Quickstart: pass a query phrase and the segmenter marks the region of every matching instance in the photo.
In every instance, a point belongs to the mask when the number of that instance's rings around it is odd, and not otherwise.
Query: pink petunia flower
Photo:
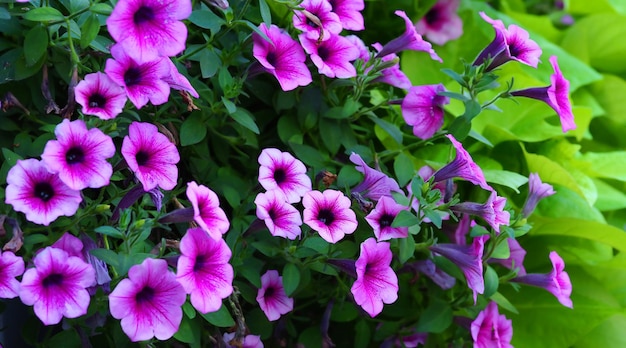
[[[383,196],[391,196],[391,192],[401,192],[400,188],[396,181],[385,174],[368,166],[359,154],[353,152],[350,156],[350,161],[356,165],[356,170],[364,174],[364,180],[356,186],[350,191],[359,193],[366,198],[377,201]]]
[[[408,235],[408,227],[393,227],[391,226],[398,213],[403,210],[407,210],[407,207],[399,204],[394,201],[394,199],[388,196],[382,196],[378,201],[375,207],[365,218],[369,225],[373,228],[377,241],[384,241],[393,238],[406,238]]]
[[[369,238],[360,245],[360,255],[356,262],[357,279],[351,288],[351,292],[353,295],[356,303],[360,306],[373,318],[382,311],[384,304],[390,304],[395,302],[398,298],[398,278],[391,267],[392,255],[389,243],[385,242],[377,243],[374,238]]]
[[[319,73],[332,78],[350,78],[356,76],[356,69],[351,62],[359,58],[359,50],[349,40],[342,36],[338,35],[333,35],[326,40],[319,43],[312,39],[307,38],[305,34],[300,34],[299,39],[305,51],[309,54],[311,59],[318,69]]]
[[[349,41],[358,49],[359,53],[358,59],[360,59],[366,62],[370,59],[370,52],[369,50],[363,41],[356,35],[346,35],[348,36],[343,36]]]
[[[499,314],[498,310],[498,306],[496,302],[490,301],[484,310],[480,312],[476,318],[471,324],[471,335],[474,342],[473,348],[490,348],[494,347],[503,348],[512,348],[511,341],[513,333],[512,321],[508,319],[503,315]]]
[[[259,335],[245,335],[241,342],[241,346],[233,344],[231,346],[231,343],[235,337],[236,333],[232,332],[233,333],[224,333],[222,339],[227,344],[227,348],[263,348],[264,346]]]
[[[115,6],[107,21],[107,28],[113,39],[117,42],[135,59],[139,61],[145,61],[161,56],[175,56],[184,50],[187,36],[187,29],[182,20],[190,16],[192,10],[191,1],[187,0],[120,0]]]
[[[172,88],[178,90],[187,92],[195,98],[199,98],[199,94],[197,92],[190,83],[188,79],[184,75],[180,73],[175,65],[171,59],[166,59],[170,70],[169,74],[162,79]]]
[[[405,20],[405,32],[400,36],[392,40],[383,46],[383,48],[378,52],[377,57],[383,57],[387,55],[405,50],[422,51],[429,53],[432,59],[441,62],[443,61],[435,52],[432,48],[431,44],[423,40],[421,36],[417,32],[413,24],[404,11],[398,10],[393,13]]]
[[[457,177],[461,178],[481,187],[486,190],[493,191],[493,188],[487,184],[481,169],[473,160],[468,152],[463,148],[462,144],[455,139],[451,134],[445,135],[452,143],[456,150],[456,155],[454,160],[438,170],[433,174],[434,178],[434,182],[438,182]]]
[[[459,6],[460,0],[438,0],[434,5],[416,24],[416,31],[432,42],[438,45],[443,45],[447,42],[459,38],[463,33],[463,24],[461,18],[456,14]]]
[[[22,257],[16,256],[12,251],[0,252],[0,298],[9,299],[17,297],[20,291],[20,283],[16,278],[24,273],[25,266]]]
[[[563,133],[577,128],[576,127],[569,97],[569,82],[562,74],[558,65],[557,56],[551,56],[549,60],[555,72],[551,76],[551,85],[544,87],[539,87],[509,92],[511,95],[525,97],[539,100],[544,102],[556,112],[560,119]]]
[[[326,0],[304,0],[298,5],[311,14],[317,17],[321,25],[321,27],[310,19],[301,11],[294,11],[293,20],[294,27],[302,31],[307,38],[314,41],[325,41],[338,34],[342,31],[342,24],[337,14],[331,10],[333,10],[332,5]]]
[[[328,242],[333,244],[339,241],[347,234],[351,234],[356,230],[357,226],[356,214],[351,209],[351,200],[339,191],[328,189],[323,192],[315,190],[306,193],[302,202],[304,207],[303,216],[303,221],[314,230],[318,232],[321,237]]]
[[[492,191],[487,201],[483,204],[472,202],[462,202],[450,207],[450,210],[457,213],[469,214],[480,217],[486,221],[496,232],[500,232],[500,225],[508,225],[510,218],[510,212],[503,210],[506,203],[506,198],[498,196],[496,192]]]
[[[112,59],[107,59],[105,67],[105,73],[116,83],[124,88],[128,97],[135,106],[139,109],[146,105],[149,101],[154,105],[160,105],[167,102],[170,94],[170,85],[165,81],[171,74],[170,66],[166,57],[157,57],[151,60],[141,61],[133,59],[118,43],[111,48]]]
[[[546,274],[527,274],[511,279],[511,281],[533,286],[543,288],[553,294],[561,304],[569,308],[573,308],[573,304],[570,298],[572,291],[572,285],[568,273],[564,271],[565,264],[562,258],[553,250],[549,255],[553,267],[552,271]]]
[[[272,235],[286,238],[294,240],[301,235],[301,231],[302,219],[298,210],[293,206],[287,202],[285,197],[280,190],[271,190],[264,193],[259,193],[256,197],[254,202],[256,205],[256,217],[264,221],[269,231]]]
[[[176,278],[190,296],[192,305],[201,313],[218,311],[222,304],[222,300],[230,295],[233,290],[232,284],[234,275],[232,266],[228,263],[232,254],[227,244],[223,239],[216,240],[212,238],[201,228],[189,228],[180,243],[181,256],[178,258]]]
[[[399,62],[391,66],[380,71],[382,75],[373,80],[373,82],[382,82],[390,85],[395,87],[407,90],[411,88],[412,84],[410,80],[406,75],[400,68]],[[394,52],[385,56],[381,57],[382,62],[389,62],[395,60],[399,60],[399,58]],[[372,45],[378,53],[384,47],[379,43],[375,43]]]
[[[63,317],[74,318],[87,314],[90,298],[86,288],[95,285],[96,280],[94,268],[79,257],[71,256],[63,250],[51,247],[47,247],[37,254],[33,260],[35,267],[27,270],[23,276],[19,295],[22,302],[27,305],[34,305],[34,311],[37,317],[46,325],[53,325],[59,323]]]
[[[121,319],[122,330],[133,342],[148,340],[154,337],[160,340],[166,340],[170,338],[177,332],[182,319],[182,306],[186,299],[185,291],[172,272],[168,270],[167,261],[160,259],[147,258],[140,264],[132,266],[128,273],[128,278],[121,280],[109,296],[109,303],[111,315],[117,319]]]
[[[146,192],[158,186],[165,190],[172,190],[176,185],[178,174],[178,170],[176,166],[180,159],[180,157],[175,145],[164,135],[160,133],[155,125],[149,123],[133,122],[129,127],[129,132],[128,136],[124,137],[121,152],[130,169],[134,172],[138,180],[142,183],[143,187]]]
[[[306,168],[302,162],[294,157],[289,152],[283,152],[274,148],[265,148],[259,156],[258,161],[259,165],[260,163],[258,180],[262,187],[267,190],[278,189],[282,191],[289,203],[297,203],[305,193],[311,190],[312,185],[311,180],[306,173]]]
[[[199,185],[193,181],[187,184],[186,194],[193,207],[194,215],[194,221],[215,240],[222,240],[222,235],[227,232],[230,227],[230,223],[226,216],[225,212],[220,207],[219,197],[210,189],[203,185]]]
[[[258,28],[272,41],[269,42],[259,35],[253,32],[253,55],[261,65],[263,70],[275,76],[279,83],[283,91],[289,91],[301,86],[306,86],[312,82],[311,74],[305,62],[306,56],[301,46],[287,33],[273,24],[269,28],[263,22]]]
[[[107,160],[115,155],[116,150],[112,138],[97,128],[88,129],[84,121],[80,120],[71,121],[64,119],[55,129],[56,140],[49,140],[46,145],[41,157],[46,166],[51,173],[58,173],[59,178],[70,188],[74,190],[81,190],[85,188],[98,188],[108,185],[113,171],[112,166]]]
[[[101,72],[98,72],[85,75],[84,80],[79,82],[75,88],[75,99],[82,107],[82,112],[87,115],[93,115],[105,120],[112,119],[122,112],[127,99],[126,93],[123,87],[116,83],[107,75]]]
[[[363,0],[327,0],[331,5],[333,13],[337,14],[342,25],[343,29],[354,31],[360,31],[365,29],[363,16],[361,13],[365,6]]]
[[[282,279],[277,270],[268,270],[265,274],[261,276],[261,287],[258,291],[256,299],[260,307],[265,314],[269,321],[274,321],[279,319],[281,315],[285,314],[293,310],[293,299],[288,297],[287,296],[284,290]]]
[[[515,238],[507,238],[507,242],[510,252],[510,256],[506,259],[497,259],[493,258],[488,261],[495,262],[500,264],[504,266],[509,269],[518,269],[517,275],[521,276],[527,274],[524,265],[523,265],[526,253],[526,252]]]
[[[81,240],[70,233],[66,231],[58,240],[51,245],[51,247],[63,250],[71,257],[73,256],[81,258],[81,260],[85,261],[83,254],[83,244]]]
[[[26,215],[26,219],[37,224],[48,225],[60,216],[71,216],[75,214],[82,199],[80,191],[69,188],[57,175],[50,173],[43,162],[35,159],[27,159],[25,160],[18,160],[16,165],[9,170],[6,181],[8,185],[5,194],[5,202],[12,205],[14,210],[22,212]]]
[[[552,185],[542,182],[538,174],[536,173],[530,173],[528,182],[529,188],[529,192],[526,200],[522,209],[522,215],[526,218],[530,216],[535,209],[539,201],[542,199],[555,194],[555,192]]]
[[[413,134],[421,139],[429,139],[443,126],[444,120],[444,114],[443,105],[449,104],[450,101],[448,97],[437,94],[446,90],[442,84],[431,85],[414,86],[410,88],[401,105],[402,115],[405,121],[408,125],[413,126]]]

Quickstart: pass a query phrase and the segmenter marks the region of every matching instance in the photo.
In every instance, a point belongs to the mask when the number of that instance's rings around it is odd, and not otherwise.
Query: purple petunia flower
[[[281,315],[285,314],[293,310],[293,299],[288,297],[285,292],[283,285],[282,278],[276,270],[268,270],[261,278],[261,287],[258,291],[256,299],[260,307],[265,314],[269,321],[274,321],[279,319]]]
[[[46,325],[53,325],[59,323],[64,316],[68,318],[76,318],[86,314],[91,299],[86,288],[95,285],[96,280],[94,268],[79,257],[71,256],[64,250],[51,247],[47,247],[37,254],[33,260],[35,267],[27,270],[24,274],[21,283],[20,298],[25,305],[34,305],[34,311],[38,318]]]
[[[387,55],[405,50],[423,51],[429,53],[432,59],[442,62],[442,60],[435,52],[432,48],[431,44],[423,40],[421,36],[416,31],[415,27],[404,11],[398,10],[394,12],[394,13],[404,19],[406,30],[402,35],[392,40],[383,46],[383,48],[378,52],[377,57],[383,57]]]
[[[508,225],[510,218],[510,212],[503,210],[506,203],[506,198],[498,196],[496,192],[492,191],[487,201],[483,204],[472,202],[462,202],[450,207],[450,210],[457,213],[469,214],[480,217],[486,221],[496,232],[500,232],[500,225]]]
[[[287,202],[285,197],[280,190],[271,190],[264,193],[259,193],[256,197],[254,202],[256,205],[256,214],[258,218],[264,221],[269,231],[272,235],[287,238],[293,240],[297,238],[301,235],[301,231],[302,219],[298,210]]]
[[[473,239],[472,245],[463,245],[444,243],[432,245],[430,250],[450,260],[461,269],[466,278],[468,286],[473,292],[474,303],[476,303],[477,293],[484,294],[483,264],[482,259],[485,241],[489,239],[489,235],[482,235]]]
[[[128,97],[135,106],[139,109],[146,105],[149,101],[154,105],[159,105],[167,102],[170,94],[170,85],[164,80],[170,77],[170,66],[166,57],[157,57],[151,60],[141,61],[133,59],[118,43],[111,48],[111,52],[113,59],[108,59],[105,66],[105,72],[113,81],[124,88]]]
[[[382,311],[384,304],[390,304],[395,302],[398,298],[398,278],[391,267],[392,255],[389,243],[385,242],[377,243],[374,238],[369,238],[360,245],[360,255],[356,262],[357,279],[351,288],[351,292],[353,295],[356,303],[360,306],[373,318]]]
[[[231,341],[235,338],[236,332],[230,333],[224,333],[222,340],[227,344],[227,348],[263,348],[264,346],[259,335],[246,335],[241,342],[241,345],[230,345]]]
[[[530,216],[535,209],[539,201],[544,198],[555,194],[555,192],[552,185],[542,182],[538,174],[536,173],[531,173],[528,180],[529,190],[528,196],[526,200],[522,209],[522,216],[526,218]]]
[[[300,34],[299,39],[305,51],[309,54],[311,59],[318,69],[319,73],[332,78],[350,78],[356,76],[356,70],[354,66],[351,62],[359,58],[359,51],[357,47],[352,44],[349,40],[342,36],[338,35],[333,35],[326,40],[318,43],[317,41],[307,38],[305,34]]]
[[[485,70],[490,71],[511,60],[514,60],[519,62],[536,68],[539,61],[542,51],[538,44],[529,38],[528,32],[516,25],[510,25],[507,29],[501,20],[493,20],[483,12],[480,12],[481,17],[493,26],[496,35],[493,41],[484,49],[480,53],[472,65],[478,65],[483,64],[484,60],[488,58],[493,59]]]
[[[56,242],[51,245],[51,247],[63,250],[71,257],[73,256],[81,258],[81,260],[85,261],[82,250],[83,250],[83,244],[81,240],[70,233],[66,231]]]
[[[215,240],[222,240],[222,235],[227,232],[230,227],[230,223],[227,218],[225,213],[220,207],[219,197],[210,189],[203,185],[199,185],[193,181],[188,183],[187,187],[186,194],[193,207],[194,215],[194,221]]]
[[[569,82],[562,74],[558,65],[557,56],[551,56],[549,60],[555,72],[551,76],[551,86],[531,88],[510,92],[511,95],[525,97],[539,100],[544,102],[556,112],[560,119],[563,133],[577,128],[576,126],[569,99]]]
[[[522,276],[526,274],[525,268],[523,264],[526,252],[515,238],[507,238],[507,241],[510,252],[510,256],[506,259],[497,259],[493,258],[488,261],[491,262],[495,262],[500,264],[511,270],[515,268],[518,269],[517,276]]]
[[[432,42],[438,45],[443,45],[447,42],[459,38],[463,33],[463,24],[461,18],[456,14],[459,6],[460,0],[438,0],[434,5],[416,24],[416,31]]]
[[[360,59],[366,62],[370,59],[370,52],[369,50],[363,41],[356,35],[346,35],[348,36],[343,36],[348,40],[358,49],[359,53],[358,59]],[[382,46],[379,47],[382,48]]]
[[[192,10],[191,1],[187,0],[120,0],[115,6],[107,21],[107,28],[113,39],[117,42],[135,59],[139,61],[145,61],[161,56],[175,56],[184,50],[187,36],[187,29],[182,20],[190,16]]]
[[[259,156],[258,163],[260,164],[258,181],[264,189],[268,190],[278,189],[282,191],[289,203],[294,203],[299,202],[302,196],[307,192],[311,190],[312,185],[311,180],[306,173],[306,168],[302,162],[287,152],[283,152],[274,148],[265,148]]]
[[[356,214],[350,209],[351,205],[351,200],[341,192],[336,190],[328,189],[322,192],[316,190],[305,193],[302,203],[304,207],[303,216],[303,221],[314,230],[318,232],[321,237],[328,242],[333,244],[339,241],[347,234],[351,234],[356,230],[357,226]]]
[[[134,172],[136,177],[142,183],[143,187],[146,192],[158,186],[165,190],[172,190],[176,185],[178,174],[178,170],[176,166],[180,159],[180,157],[175,145],[164,135],[160,133],[155,125],[149,123],[133,122],[129,127],[129,132],[128,136],[124,137],[121,152],[130,169]]]
[[[261,65],[265,71],[275,76],[279,83],[283,91],[289,91],[301,86],[306,86],[312,82],[311,74],[305,62],[306,56],[301,46],[286,32],[274,25],[268,27],[263,22],[259,27],[260,31],[267,35],[271,42],[269,42],[259,35],[253,32],[253,55]]]
[[[434,182],[438,182],[457,177],[464,179],[482,187],[483,189],[493,191],[493,188],[487,184],[481,169],[473,160],[468,152],[463,148],[462,144],[455,139],[451,134],[446,135],[456,149],[456,155],[454,160],[438,170],[433,174],[434,178]]]
[[[50,173],[43,162],[35,159],[27,159],[25,160],[18,160],[16,165],[9,170],[6,181],[8,185],[5,194],[5,202],[12,205],[14,210],[22,212],[26,215],[26,219],[37,224],[48,225],[60,216],[71,216],[75,214],[82,199],[80,191],[69,188],[57,175]]]
[[[222,239],[216,240],[212,238],[201,228],[189,228],[180,243],[181,256],[178,258],[176,278],[190,296],[191,304],[201,313],[215,312],[221,307],[223,299],[229,296],[233,290],[232,284],[234,275],[232,266],[228,263],[232,254],[226,242]]]
[[[197,92],[193,87],[185,76],[180,73],[174,63],[170,59],[166,59],[170,70],[169,74],[162,79],[172,88],[178,90],[187,92],[195,98],[199,98],[199,94]]]
[[[448,97],[438,95],[438,93],[446,91],[442,84],[430,85],[414,86],[410,88],[401,105],[402,115],[405,121],[408,125],[413,126],[413,134],[421,139],[429,139],[443,126],[444,120],[444,113],[443,106],[450,102]]]
[[[112,119],[122,112],[127,99],[126,93],[123,87],[116,83],[107,75],[101,72],[98,72],[85,75],[84,80],[79,82],[74,89],[76,101],[82,106],[82,113],[96,116],[104,120]]]
[[[428,277],[436,284],[444,290],[452,288],[456,284],[456,279],[438,268],[432,260],[427,259],[414,262],[411,266],[412,268]]]
[[[383,196],[391,196],[391,191],[401,192],[400,188],[396,181],[383,173],[368,166],[361,157],[361,156],[353,152],[350,156],[350,161],[356,165],[356,170],[364,174],[364,180],[350,191],[359,193],[366,198],[377,201]]]
[[[121,280],[109,296],[109,304],[111,315],[117,319],[121,319],[122,330],[133,342],[147,340],[155,337],[160,340],[170,339],[177,331],[182,320],[182,306],[186,299],[185,291],[172,272],[168,270],[167,261],[160,259],[147,258],[140,264],[132,266],[128,273],[128,278]]]
[[[46,145],[41,157],[46,166],[51,173],[58,173],[59,178],[70,188],[74,190],[81,190],[88,187],[97,188],[108,185],[113,171],[112,166],[107,160],[115,155],[115,146],[111,137],[105,134],[98,128],[87,129],[85,122],[81,120],[70,121],[65,118],[55,129],[56,140],[49,140]]]
[[[17,297],[20,291],[20,283],[16,278],[24,273],[25,266],[22,257],[16,256],[12,251],[0,252],[0,298],[9,299]]]
[[[365,29],[363,16],[360,12],[365,8],[363,0],[327,0],[331,5],[333,13],[337,14],[344,30],[360,31]]]
[[[562,258],[553,250],[549,255],[553,268],[551,272],[546,274],[527,274],[511,279],[511,281],[533,286],[543,288],[553,294],[561,304],[569,308],[573,308],[573,304],[570,298],[572,291],[572,285],[568,273],[564,271],[565,264]]]
[[[399,212],[403,210],[407,210],[407,207],[399,204],[394,201],[394,199],[388,196],[382,196],[378,201],[374,210],[371,211],[365,218],[368,223],[373,229],[376,237],[378,241],[388,240],[392,238],[406,238],[408,235],[408,227],[391,227],[393,221]]]
[[[331,4],[326,0],[304,0],[298,5],[308,12],[316,17],[319,21],[320,26],[309,18],[303,11],[294,11],[293,20],[294,27],[304,32],[304,35],[309,39],[315,41],[325,41],[338,34],[343,30],[342,25],[338,16],[336,13],[332,12],[333,8]]]
[[[491,348],[495,347],[502,348],[512,348],[511,341],[513,333],[512,321],[508,319],[503,315],[499,314],[498,310],[498,306],[496,302],[491,301],[484,310],[480,312],[476,318],[471,324],[471,335],[474,342],[473,348]]]
[[[373,82],[382,82],[390,85],[395,87],[407,90],[411,88],[412,84],[410,80],[406,75],[400,68],[399,62],[391,66],[380,71],[382,75],[373,80]],[[399,58],[394,52],[385,56],[381,57],[382,62],[389,62],[395,60],[399,60]],[[377,53],[382,49],[382,45],[378,43],[374,43],[372,46],[376,49]]]

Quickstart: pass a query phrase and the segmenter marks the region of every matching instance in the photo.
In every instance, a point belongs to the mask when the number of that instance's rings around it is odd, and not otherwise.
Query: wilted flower
[[[446,135],[456,149],[456,155],[454,160],[438,170],[433,174],[434,178],[434,182],[438,182],[457,177],[464,179],[482,187],[483,189],[493,191],[493,188],[487,184],[481,169],[473,160],[469,153],[463,148],[462,144],[455,139],[451,134]]]
[[[432,48],[431,44],[423,40],[421,36],[417,32],[414,25],[404,11],[398,10],[394,12],[394,13],[404,19],[406,29],[403,34],[384,45],[377,55],[377,57],[383,57],[387,55],[405,50],[423,51],[429,53],[432,59],[442,62],[441,58],[438,56]]]
[[[572,290],[572,285],[568,273],[564,271],[565,264],[562,258],[554,251],[552,251],[549,256],[553,268],[551,272],[546,274],[527,274],[511,279],[511,281],[525,284],[546,289],[556,297],[561,304],[569,308],[573,308],[573,304],[570,298]]]
[[[502,348],[512,348],[511,341],[513,333],[512,322],[498,312],[498,306],[496,302],[491,301],[484,310],[480,312],[476,318],[471,324],[471,333],[474,344],[473,348],[491,348],[495,347]]]
[[[327,0],[303,0],[299,5],[311,15],[315,16],[320,21],[317,23],[312,20],[302,11],[295,11],[293,18],[293,23],[294,27],[304,32],[304,34],[308,39],[316,41],[325,41],[341,32],[343,28],[339,18],[337,14],[333,12],[333,8]]]
[[[450,102],[448,97],[438,95],[438,93],[445,91],[444,85],[440,84],[432,85],[414,86],[410,88],[401,105],[402,115],[406,123],[413,127],[413,134],[421,139],[429,139],[443,126],[444,120],[444,113],[443,106]]]
[[[287,152],[283,152],[274,148],[266,148],[261,153],[258,159],[258,163],[260,164],[258,180],[264,189],[269,190],[278,189],[282,191],[289,203],[294,203],[299,202],[302,196],[307,192],[311,190],[312,185],[311,180],[306,173],[306,168],[303,163]]]
[[[496,192],[492,191],[487,201],[483,204],[472,202],[462,202],[449,207],[454,212],[475,215],[473,216],[478,216],[485,220],[496,232],[500,232],[500,225],[508,225],[510,218],[510,212],[503,210],[506,203],[506,198],[498,196]]]
[[[276,270],[268,270],[261,278],[261,287],[258,291],[256,299],[260,307],[265,314],[269,321],[274,321],[279,319],[281,315],[285,314],[293,310],[293,299],[288,297],[287,296],[284,289],[282,278]]]
[[[199,185],[193,181],[188,183],[187,187],[186,194],[193,207],[194,213],[194,221],[207,233],[215,240],[221,240],[223,235],[229,230],[230,223],[224,211],[220,207],[219,197],[210,189],[203,185]]]
[[[17,297],[19,295],[20,283],[16,278],[24,273],[24,262],[22,257],[16,256],[12,251],[0,252],[0,298],[9,299]]]
[[[116,83],[107,75],[101,72],[98,72],[85,75],[84,80],[79,82],[74,90],[76,100],[82,107],[82,112],[87,115],[93,115],[105,120],[114,118],[122,112],[127,99],[126,93],[123,87]]]
[[[460,0],[438,0],[430,9],[416,24],[416,31],[432,42],[439,45],[443,45],[447,42],[459,38],[463,33],[463,24],[460,17],[456,14],[459,6]]]
[[[357,229],[357,222],[355,213],[351,209],[351,200],[341,192],[336,190],[328,189],[322,192],[315,190],[306,193],[302,202],[304,207],[303,216],[303,221],[314,230],[318,232],[323,239],[330,243],[335,243],[342,239],[347,234],[351,234]]]
[[[256,197],[254,202],[256,205],[256,214],[258,218],[264,221],[269,231],[272,235],[287,238],[293,240],[299,237],[301,232],[302,219],[298,210],[293,206],[287,202],[285,197],[280,190],[271,190],[264,193],[259,193]]]
[[[408,235],[408,227],[393,227],[391,226],[398,213],[403,210],[407,210],[407,207],[399,204],[394,201],[394,199],[388,196],[382,196],[378,201],[374,210],[371,211],[365,218],[368,223],[373,229],[376,237],[378,241],[388,240],[392,238],[406,238]]]
[[[318,69],[319,73],[332,78],[350,78],[356,76],[356,70],[351,62],[359,58],[359,51],[357,47],[352,44],[349,40],[339,35],[333,35],[326,40],[319,43],[313,39],[306,37],[306,34],[300,34],[299,39],[305,51],[309,54],[311,59]]]

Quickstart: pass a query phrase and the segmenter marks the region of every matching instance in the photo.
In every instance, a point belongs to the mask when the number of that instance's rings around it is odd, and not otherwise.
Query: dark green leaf
[[[9,20],[11,17],[10,13],[8,12],[6,8],[2,7],[0,7],[0,20]]]
[[[300,273],[298,267],[293,263],[287,263],[284,268],[282,276],[284,289],[287,296],[291,296],[298,286],[300,282]]]
[[[93,249],[89,251],[92,255],[111,266],[116,267],[120,264],[120,259],[118,254],[111,250],[105,249],[99,248],[101,249]]]
[[[103,3],[97,3],[90,7],[90,10],[92,13],[105,15],[108,16],[110,15],[112,11],[112,7],[110,5]]]
[[[46,28],[40,25],[36,25],[31,29],[27,33],[24,40],[24,55],[27,65],[31,66],[38,62],[45,53],[47,49],[48,45],[48,32]]]
[[[321,168],[325,167],[326,161],[320,152],[316,149],[312,147],[307,145],[302,145],[291,142],[289,143],[295,154],[295,157],[303,162],[308,165],[317,168]]]
[[[218,55],[211,49],[204,49],[199,59],[201,72],[203,78],[209,78],[215,75],[215,74],[221,66],[221,61]]]
[[[230,313],[223,304],[218,311],[210,313],[204,314],[200,313],[201,316],[210,323],[218,327],[230,327],[236,325]]]
[[[368,115],[370,120],[371,120],[375,123],[391,136],[397,144],[402,144],[402,140],[403,136],[401,131],[398,126],[382,119],[381,119],[374,115]]]
[[[484,275],[484,296],[488,298],[497,292],[499,284],[499,280],[498,275],[495,270],[491,267],[487,265]]]
[[[264,23],[265,23],[268,28],[272,23],[271,18],[271,12],[266,0],[259,0],[260,13]]]
[[[101,226],[96,228],[95,227],[94,231],[101,234],[107,235],[114,238],[120,239],[124,239],[124,237],[125,237],[123,233],[117,229],[111,226]]]
[[[394,159],[394,170],[399,186],[404,187],[411,179],[415,174],[415,169],[411,157],[402,152]]]
[[[406,210],[401,210],[395,218],[392,224],[392,227],[402,227],[416,225],[420,224],[421,220],[410,212]]]
[[[254,120],[253,116],[250,112],[245,109],[241,108],[237,108],[230,116],[238,123],[251,131],[256,134],[260,134],[260,131]]]
[[[187,146],[195,144],[201,142],[205,137],[207,132],[207,128],[204,123],[202,112],[198,111],[194,111],[182,124],[180,130],[180,138],[181,146]]]
[[[100,23],[98,19],[97,15],[93,14],[87,18],[87,19],[83,24],[81,28],[81,34],[80,45],[83,49],[89,46],[93,40],[97,37],[100,29]]]
[[[415,241],[412,235],[405,238],[401,238],[398,240],[399,246],[399,260],[402,265],[411,258],[415,252]]]
[[[189,18],[190,22],[204,29],[209,29],[212,35],[219,31],[219,30],[225,23],[225,21],[210,10],[206,9],[194,10]]]
[[[57,21],[61,21],[65,18],[61,12],[54,8],[50,7],[41,7],[32,9],[24,14],[24,19],[31,21],[40,22]]]
[[[441,69],[442,72],[447,75],[453,79],[462,86],[467,87],[467,83],[466,83],[461,75],[450,69],[446,69]]]
[[[452,323],[453,313],[449,303],[438,299],[433,299],[428,306],[420,316],[416,330],[419,332],[427,332],[440,333],[447,329]]]
[[[482,109],[480,104],[475,100],[468,100],[464,102],[465,110],[465,111],[462,117],[467,120],[470,121],[475,117],[480,114],[480,113]]]
[[[14,152],[6,148],[2,148],[2,153],[5,161],[8,165],[12,167],[16,164],[18,160],[23,159],[23,158]]]
[[[453,135],[459,142],[465,139],[469,133],[471,129],[471,122],[464,117],[456,117],[452,123],[449,128],[449,133]]]
[[[201,327],[198,322],[191,319],[184,315],[177,331],[174,335],[174,338],[179,341],[190,344],[200,343]]]

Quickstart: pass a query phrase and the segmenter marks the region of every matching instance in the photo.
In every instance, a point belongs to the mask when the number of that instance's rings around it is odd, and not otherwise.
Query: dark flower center
[[[266,59],[272,66],[276,66],[276,54],[273,52],[269,52],[266,57]]]
[[[49,182],[40,182],[35,185],[34,190],[34,195],[39,198],[43,201],[46,202],[53,198],[54,194],[54,190],[52,186]]]
[[[135,299],[137,303],[149,302],[150,301],[154,298],[155,294],[155,290],[151,287],[146,285],[143,289],[136,294]]]
[[[145,6],[141,6],[135,13],[133,17],[133,19],[134,23],[138,25],[149,21],[153,19],[154,19],[154,12],[152,8]]]
[[[429,24],[433,24],[437,22],[440,18],[440,15],[438,10],[434,9],[435,10],[430,10],[425,16],[425,21]]]
[[[148,161],[150,157],[148,153],[146,151],[142,150],[139,150],[135,156],[137,163],[140,166],[144,166]]]
[[[264,297],[267,298],[269,298],[273,296],[275,292],[275,288],[273,287],[268,287],[265,291]]]
[[[286,177],[285,169],[279,168],[274,171],[274,180],[275,180],[277,184],[279,184],[285,181]]]
[[[51,273],[43,279],[42,284],[44,288],[47,288],[53,286],[59,285],[61,284],[63,280],[63,276],[61,274],[55,273]]]
[[[307,18],[306,24],[311,27],[314,28],[318,28],[318,25],[311,20],[312,19]]]
[[[269,217],[273,220],[275,220],[277,216],[277,214],[274,207],[273,207],[269,209],[268,213]]]
[[[124,74],[124,82],[127,87],[139,84],[141,80],[141,72],[139,68],[135,67],[130,67]]]
[[[102,95],[98,93],[93,93],[95,94],[90,95],[88,99],[88,103],[89,107],[96,107],[101,108],[105,106],[106,104],[106,98]]]
[[[326,61],[328,58],[330,53],[327,48],[323,46],[319,46],[318,49],[318,56],[324,61]]]
[[[328,225],[332,224],[332,223],[335,219],[334,215],[332,211],[328,209],[321,209],[318,214],[318,220],[328,226]]]
[[[197,272],[204,268],[205,265],[207,260],[205,256],[206,255],[198,255],[195,260],[194,266],[193,269],[194,272]]]
[[[390,227],[393,222],[393,221],[395,218],[395,216],[388,214],[383,214],[380,219],[379,222],[381,228]]]
[[[82,163],[84,160],[84,154],[83,150],[79,147],[75,146],[76,147],[71,147],[66,153],[66,162],[71,165],[71,164]]]

